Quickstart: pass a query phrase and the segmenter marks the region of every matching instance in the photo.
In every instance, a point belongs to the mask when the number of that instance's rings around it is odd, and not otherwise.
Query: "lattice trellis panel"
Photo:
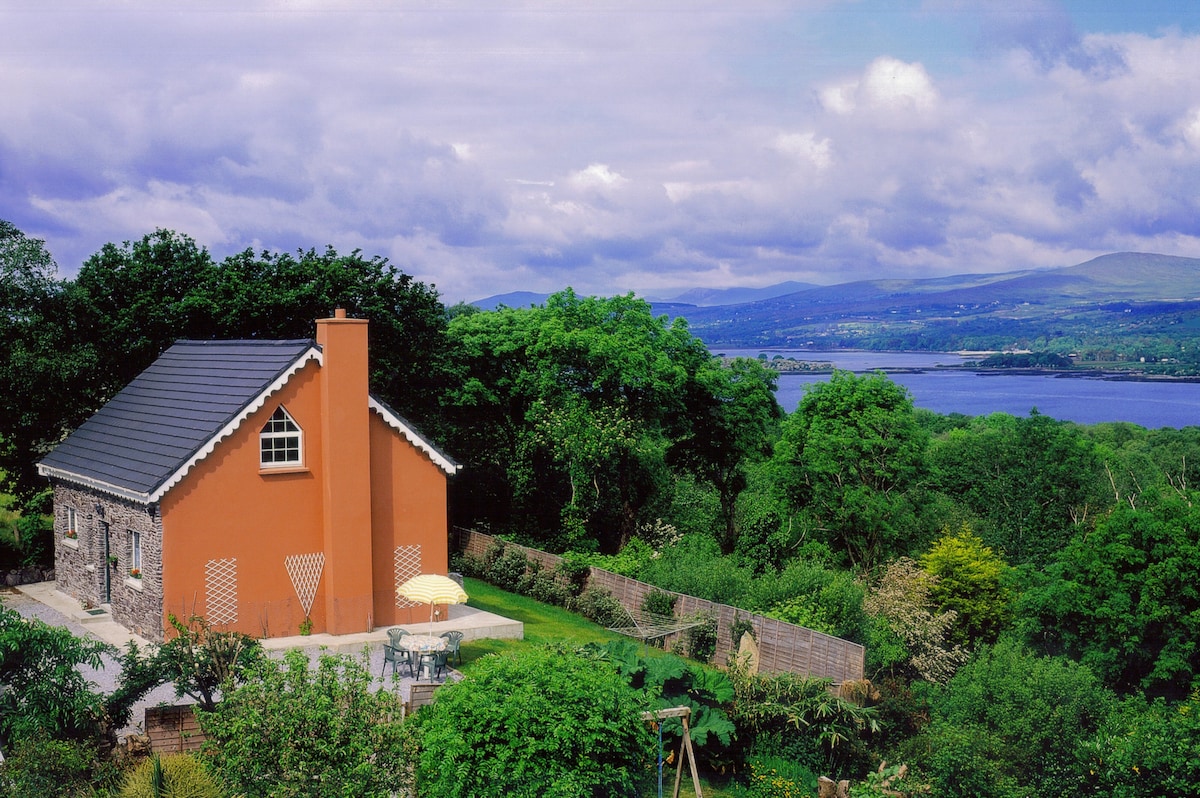
[[[311,614],[311,609],[323,571],[325,559],[323,551],[309,554],[287,556],[285,560],[285,565],[306,617]]]
[[[235,623],[238,619],[237,582],[237,558],[208,560],[205,566],[206,603],[207,621],[211,624]]]
[[[421,548],[419,544],[409,546],[397,546],[394,551],[394,565],[395,581],[394,590],[398,588],[410,579],[420,574],[421,570]],[[407,608],[420,605],[419,604],[396,594],[396,608]]]

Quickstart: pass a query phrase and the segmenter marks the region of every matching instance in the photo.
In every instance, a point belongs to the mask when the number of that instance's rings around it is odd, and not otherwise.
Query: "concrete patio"
[[[78,601],[58,591],[53,581],[20,586],[0,596],[3,603],[14,608],[24,617],[38,618],[49,624],[66,627],[78,636],[89,636],[122,649],[131,641],[144,649],[152,644],[114,621],[105,609],[83,609]],[[268,639],[260,641],[267,651],[277,655],[287,649],[298,649],[306,652],[314,662],[322,652],[362,657],[374,680],[374,686],[395,691],[407,702],[414,681],[402,667],[393,673],[386,673],[383,649],[388,627],[379,627],[372,631],[338,636],[323,634]],[[448,618],[432,622],[432,635],[455,629],[464,633],[463,645],[469,646],[471,640],[504,638],[520,639],[524,636],[522,623],[464,605],[450,605]],[[188,697],[176,698],[172,685],[163,685],[151,692],[135,708],[131,726],[121,730],[122,734],[141,731],[145,706],[190,703]],[[103,668],[86,674],[102,692],[112,692],[120,669],[115,658],[106,657]],[[399,625],[415,634],[431,634],[431,625],[427,622]],[[451,669],[438,682],[462,678],[457,672]]]

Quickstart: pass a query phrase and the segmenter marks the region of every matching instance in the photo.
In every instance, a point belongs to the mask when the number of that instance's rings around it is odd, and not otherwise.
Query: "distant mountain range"
[[[709,345],[778,347],[797,346],[825,347],[860,346],[903,349],[960,348],[991,348],[1008,339],[1084,335],[1087,331],[1145,329],[1181,324],[1196,336],[1200,311],[1200,259],[1141,253],[1115,253],[1069,267],[990,274],[968,274],[926,279],[857,281],[824,287],[792,282],[760,289],[690,290],[668,300],[650,300],[656,312],[686,319],[692,332]],[[544,302],[546,295],[519,292],[489,298],[473,304],[484,309],[527,306]]]
[[[702,307],[728,305],[764,300],[818,287],[814,284],[788,281],[763,288],[730,288],[724,289],[690,288],[675,296],[661,298],[645,297],[651,303],[659,305],[678,305]],[[543,304],[549,295],[523,291],[517,291],[485,298],[470,304],[484,310],[493,310],[503,305],[512,308],[528,307]]]

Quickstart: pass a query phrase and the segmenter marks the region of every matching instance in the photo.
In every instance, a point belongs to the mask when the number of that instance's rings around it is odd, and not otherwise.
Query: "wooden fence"
[[[675,616],[681,618],[696,614],[711,614],[717,621],[717,645],[713,663],[725,662],[738,646],[731,637],[734,621],[752,624],[759,652],[759,671],[769,673],[789,672],[813,677],[828,678],[837,683],[861,680],[864,676],[865,650],[861,645],[809,629],[729,606],[682,594],[672,593],[676,597]],[[638,613],[647,594],[660,588],[598,568],[591,568],[588,585],[607,591],[628,610]],[[544,569],[553,569],[562,561],[559,556],[508,542],[473,530],[455,528],[455,545],[460,552],[481,558],[494,543],[501,542],[506,546],[519,548],[529,560],[538,562]],[[674,637],[667,637],[666,646],[670,647]]]
[[[150,740],[151,751],[162,754],[193,752],[198,751],[206,738],[200,728],[193,711],[193,704],[172,706],[150,707],[145,708],[145,731]]]

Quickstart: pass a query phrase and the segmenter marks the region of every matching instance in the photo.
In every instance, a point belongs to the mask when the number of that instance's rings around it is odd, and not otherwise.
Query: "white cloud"
[[[399,5],[379,0],[219,3],[167,7],[147,0],[99,0],[65,14],[0,0],[0,95],[0,215],[48,243],[67,275],[101,246],[170,226],[219,251],[332,245],[387,253],[399,267],[438,285],[449,301],[523,288],[614,293],[652,285],[762,284],[764,280],[927,274],[1066,263],[1118,247],[1192,254],[1200,227],[1200,69],[1200,37],[1179,32],[1090,34],[1050,5],[923,3],[919,13],[878,0],[764,0],[757,2],[536,4],[513,1]],[[974,49],[981,35],[996,32],[994,48]]]
[[[785,133],[776,137],[774,145],[780,152],[798,161],[806,162],[820,170],[830,167],[833,162],[830,138],[825,138],[819,141],[812,132],[806,133]]]
[[[824,106],[833,113],[847,115],[859,109],[892,112],[925,112],[933,109],[938,102],[938,94],[924,67],[919,63],[907,63],[888,56],[882,56],[871,62],[860,77],[853,80],[827,87],[819,93]]]
[[[599,189],[603,190],[619,188],[630,181],[626,178],[613,171],[605,164],[594,163],[582,170],[572,173],[569,178],[570,182],[575,186],[582,189]]]

